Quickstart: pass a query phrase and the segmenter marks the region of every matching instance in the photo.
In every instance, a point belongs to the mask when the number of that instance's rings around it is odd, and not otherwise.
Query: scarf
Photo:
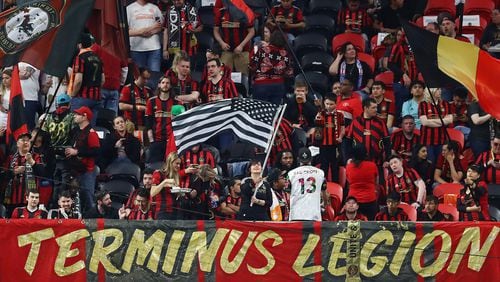
[[[363,70],[361,62],[359,59],[358,60],[357,58],[355,63],[358,70],[358,78],[355,89],[360,89],[362,85],[363,74]],[[344,59],[341,63],[340,68],[340,77],[339,81],[342,82],[346,77],[346,67],[347,65]],[[351,70],[348,76],[352,76],[352,68]]]
[[[173,4],[168,12],[168,26],[169,30],[168,51],[172,54],[181,49],[182,37],[182,28],[192,32],[198,25],[197,18],[197,14],[195,9],[191,5],[185,4],[181,9],[177,9]],[[183,23],[183,21],[187,21],[187,23]]]

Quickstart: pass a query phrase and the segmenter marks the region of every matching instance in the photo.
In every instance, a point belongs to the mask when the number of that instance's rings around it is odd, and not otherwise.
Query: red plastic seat
[[[394,80],[394,73],[391,71],[386,71],[377,75],[374,80],[376,81],[378,80],[384,82],[384,85],[385,83],[387,89],[392,89]]]
[[[446,12],[450,13],[452,17],[455,17],[456,13],[455,0],[428,0],[426,7],[424,11],[424,15],[438,15],[442,12]]]
[[[439,198],[439,199],[443,199],[444,195],[446,194],[450,194],[459,195],[462,188],[462,185],[457,183],[443,183],[436,186],[433,191],[433,195]]]
[[[460,131],[452,128],[448,128],[446,129],[451,140],[456,141],[459,145],[459,150],[461,153],[464,148],[465,142],[465,141],[463,133]]]
[[[373,48],[372,49],[372,54],[376,62],[378,63],[380,60],[385,54],[387,47],[388,46],[380,45]]]
[[[335,211],[333,207],[331,206],[327,206],[326,209],[326,220],[331,221],[333,221],[335,218]]]
[[[491,0],[466,0],[464,6],[464,14],[467,15],[479,15],[483,18],[484,18],[487,23],[491,20],[491,13],[492,11],[495,7],[495,3]]]
[[[327,190],[330,195],[331,201],[331,206],[334,208],[335,212],[339,213],[342,208],[343,196],[343,189],[340,185],[340,184],[333,182],[327,182]]]
[[[465,34],[474,34],[474,41],[480,40],[479,39],[481,38],[482,34],[488,23],[486,19],[481,16],[480,17],[480,26],[469,26],[464,24],[462,28],[462,33]],[[458,26],[459,23],[459,19],[456,20],[456,25]],[[474,42],[475,45],[476,42]]]
[[[407,214],[410,221],[417,221],[417,213],[416,209],[412,206],[406,203],[402,202],[401,202],[398,207],[400,208]]]
[[[344,33],[336,35],[332,39],[332,50],[334,54],[335,55],[342,46],[343,45],[347,42],[351,42],[354,46],[358,52],[365,52],[365,43],[364,39],[361,34],[351,33]]]
[[[373,73],[375,69],[375,63],[376,65],[375,59],[372,55],[364,53],[358,53],[358,59],[361,61],[365,62],[370,68],[372,72]]]
[[[451,221],[458,221],[459,219],[459,213],[456,207],[451,205],[445,204],[441,204],[438,206],[438,210],[444,214],[447,214],[451,216],[450,222]]]

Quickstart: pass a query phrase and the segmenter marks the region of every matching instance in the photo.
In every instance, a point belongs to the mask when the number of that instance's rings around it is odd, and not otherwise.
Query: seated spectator
[[[271,27],[271,24],[266,24],[261,27],[259,31],[259,36],[254,37],[254,44],[253,53],[256,53],[257,50],[268,45],[270,41],[270,37],[273,30],[275,29]]]
[[[353,90],[357,91],[361,94],[363,99],[367,97],[370,92],[371,87],[373,83],[373,74],[369,66],[364,62],[358,59],[357,52],[354,45],[350,42],[346,42],[339,51],[335,59],[329,67],[329,73],[342,83],[346,78],[353,84]]]
[[[276,161],[274,167],[279,169],[282,171],[287,171],[287,172],[295,168],[294,157],[293,152],[290,150],[284,150],[277,153]]]
[[[202,220],[205,219],[214,219],[220,215],[220,199],[223,192],[222,185],[218,179],[216,171],[210,165],[204,164],[206,165],[200,165],[197,173],[192,175],[190,182],[190,187],[194,189],[181,200],[181,208],[185,209],[184,215],[184,219]],[[188,206],[184,206],[182,205],[188,202]]]
[[[114,219],[119,219],[119,211],[111,206],[112,202],[109,191],[104,190],[96,193],[95,198],[96,196],[96,204],[84,214],[84,218],[89,219],[97,218]],[[123,206],[120,210],[120,214],[124,210]]]
[[[442,12],[437,16],[437,21],[440,26],[440,28],[441,34],[447,37],[453,38],[464,42],[471,43],[469,39],[466,37],[457,33],[457,28],[455,23],[455,19],[452,17],[450,13],[446,12]]]
[[[407,214],[402,209],[398,207],[400,203],[401,198],[399,192],[393,191],[388,195],[386,200],[387,206],[382,208],[380,212],[375,216],[375,221],[408,221],[409,219]]]
[[[82,215],[78,208],[74,206],[74,202],[72,194],[69,190],[64,190],[59,194],[58,199],[58,204],[59,208],[50,210],[48,214],[48,219],[81,219]]]
[[[182,104],[186,109],[190,109],[197,104],[200,95],[198,82],[194,81],[191,75],[190,64],[190,57],[185,51],[181,51],[176,54],[171,68],[165,72],[165,76],[170,79],[170,85],[172,89],[173,93],[172,97],[176,100],[178,104]]]
[[[459,212],[459,217],[460,221],[490,221],[488,199],[488,195],[486,183],[479,178],[482,171],[481,167],[477,165],[471,165],[468,169],[463,189],[461,189],[460,194],[457,200],[457,208]]]
[[[429,22],[425,27],[426,30],[436,34],[440,34],[440,27],[438,23],[436,22]]]
[[[39,219],[46,219],[48,214],[43,205],[39,205],[40,197],[40,193],[36,190],[27,190],[26,200],[27,204],[25,207],[19,207],[14,210],[12,214],[11,218],[28,219],[36,218]]]
[[[154,210],[151,206],[150,199],[150,193],[148,189],[140,188],[136,194],[135,203],[135,207],[129,212],[124,208],[119,209],[119,215],[120,219],[137,220],[155,220],[155,215]]]
[[[487,183],[500,184],[500,136],[496,135],[492,141],[492,149],[484,152],[480,154],[475,163],[483,168],[482,179]]]
[[[277,28],[277,25],[279,25],[283,31],[287,33],[288,39],[291,43],[299,33],[300,34],[305,27],[305,23],[301,9],[297,7],[292,5],[293,0],[281,0],[281,3],[273,7],[270,12],[270,15],[268,15],[267,22],[272,28]]]
[[[101,157],[102,169],[106,168],[109,164],[114,163],[126,162],[133,163],[139,166],[141,165],[141,143],[136,137],[126,131],[125,120],[122,116],[116,116],[113,121],[115,131],[110,134],[103,140],[103,144],[101,148]]]
[[[145,168],[143,174],[142,180],[139,188],[134,190],[130,195],[125,206],[126,211],[127,209],[127,213],[130,213],[135,207],[135,202],[137,194],[141,189],[145,189],[149,191],[151,190],[154,170],[153,170],[149,168]]]
[[[212,59],[219,59],[219,61],[222,54],[222,50],[219,44],[213,44],[215,45],[211,49],[207,49],[206,52],[206,60],[207,62]],[[232,67],[228,66],[223,63],[220,67],[220,73],[223,78],[231,80]],[[208,77],[208,72],[207,67],[204,67],[203,70],[201,80],[201,89],[204,84],[206,84],[209,78]]]
[[[421,123],[419,113],[419,104],[425,100],[424,91],[425,85],[423,81],[415,80],[411,82],[409,89],[412,95],[412,99],[405,101],[402,106],[401,115],[402,117],[409,115],[413,117],[415,122],[415,127],[420,130],[422,124]]]
[[[435,221],[433,222],[442,221],[446,221],[450,220],[450,215],[448,214],[444,214],[440,211],[438,209],[439,204],[439,200],[436,196],[432,195],[430,195],[426,197],[425,204],[425,209],[418,211],[417,220],[420,221]]]
[[[488,24],[484,30],[481,37],[479,45],[481,49],[486,50],[500,43],[500,38],[497,36],[500,32],[500,9],[498,8],[492,10],[491,17],[491,23]],[[499,52],[490,52],[494,57],[498,58]]]
[[[335,217],[334,221],[348,221],[353,220],[368,221],[367,217],[362,214],[358,212],[359,206],[355,197],[351,196],[350,196],[346,199],[343,210],[344,212],[339,215]]]
[[[419,134],[415,132],[415,124],[413,116],[409,115],[405,115],[402,120],[402,130],[400,130],[391,134],[391,140],[392,150],[394,154],[397,154],[402,157],[405,163],[409,162],[412,156],[412,150],[415,145],[419,142],[420,136]]]
[[[221,214],[227,219],[236,219],[236,216],[239,212],[241,204],[241,196],[240,198],[241,190],[241,180],[236,178],[232,178],[229,182],[228,187],[229,189],[227,197],[221,198],[220,207]]]
[[[278,212],[274,212],[271,207],[271,219],[274,221],[280,220],[284,221],[288,221],[289,217],[290,205],[290,195],[285,190],[288,185],[286,178],[287,171],[282,171],[278,168],[274,168],[270,170],[266,179],[271,185],[273,194],[273,202],[276,200],[280,207]]]
[[[452,100],[450,103],[450,112],[453,116],[453,122],[452,127],[462,132],[467,142],[470,131],[469,124],[468,126],[469,121],[468,117],[467,112],[468,105],[466,101],[468,93],[467,89],[463,87],[457,87],[453,92]]]
[[[460,162],[459,155],[460,157],[458,143],[454,141],[447,141],[443,146],[442,153],[439,157],[436,163],[436,167],[434,175],[435,186],[442,183],[460,183],[463,177],[463,170]]]
[[[216,166],[215,160],[213,155],[210,150],[202,148],[201,143],[193,146],[189,149],[182,153],[180,157],[181,159],[181,169],[187,169],[190,167],[198,167],[206,164],[210,166],[211,168],[215,168]]]
[[[130,84],[127,85],[122,88],[119,101],[119,108],[123,113],[124,118],[133,122],[137,126],[139,130],[144,130],[146,125],[145,112],[146,114],[146,104],[148,100],[152,95],[152,90],[145,84],[149,81],[151,74],[149,70],[145,68],[139,68],[139,74],[135,80]]]
[[[412,152],[412,156],[408,166],[416,170],[424,182],[426,186],[427,195],[431,195],[433,190],[432,185],[434,182],[434,165],[427,157],[427,150],[426,146],[417,143],[413,148]]]
[[[372,94],[371,97],[376,100],[377,106],[377,117],[385,121],[388,129],[392,132],[392,129],[394,125],[395,111],[395,102],[385,97],[385,93],[386,87],[383,81],[375,81],[372,85],[371,90]]]
[[[416,209],[420,208],[426,196],[426,189],[425,184],[416,171],[411,168],[405,168],[401,157],[397,155],[390,156],[389,165],[392,172],[387,178],[386,185],[387,193],[389,194],[394,191],[400,193],[403,202],[410,204]]]
[[[207,80],[201,89],[201,95],[200,97],[203,103],[218,101],[224,99],[229,99],[233,98],[238,97],[238,93],[235,85],[231,78],[228,79],[223,77],[221,70],[223,66],[221,62],[218,58],[208,59],[206,66],[208,74]]]

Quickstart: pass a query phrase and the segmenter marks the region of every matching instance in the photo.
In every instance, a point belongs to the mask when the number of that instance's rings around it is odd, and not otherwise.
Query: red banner
[[[165,281],[173,279],[207,281],[298,281],[304,280],[331,281],[358,279],[371,279],[385,281],[413,281],[431,278],[437,281],[478,281],[482,279],[489,281],[493,277],[499,277],[500,243],[498,239],[500,224],[492,222],[478,223],[458,223],[330,222],[261,223],[230,221],[221,222],[205,221],[109,221],[1,220],[0,225],[0,248],[4,251],[0,258],[0,281],[100,281],[120,279],[124,281]]]

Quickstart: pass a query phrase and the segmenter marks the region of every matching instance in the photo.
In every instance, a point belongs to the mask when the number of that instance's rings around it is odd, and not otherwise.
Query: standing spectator
[[[371,97],[376,100],[377,106],[377,116],[381,119],[386,122],[386,126],[391,133],[394,124],[395,114],[395,102],[385,97],[385,84],[381,81],[375,81],[372,85],[371,89],[372,93]]]
[[[271,24],[266,23],[266,24],[262,26],[259,30],[259,36],[256,36],[254,40],[253,53],[254,53],[260,48],[268,45],[270,41],[270,37],[273,30],[275,29],[271,27]]]
[[[90,121],[94,126],[97,113],[102,106],[101,99],[101,87],[105,82],[105,77],[101,60],[90,48],[92,44],[92,40],[90,34],[82,34],[79,46],[79,53],[74,62],[73,67],[73,73],[68,88],[68,94],[72,97],[71,102],[71,108],[75,110],[85,106],[92,110],[94,119]]]
[[[442,12],[437,16],[437,21],[440,27],[441,34],[447,37],[453,38],[464,42],[471,43],[469,39],[463,35],[457,34],[457,29],[455,24],[455,20],[451,15],[450,13],[446,12]]]
[[[381,8],[377,13],[377,18],[382,21],[382,27],[379,32],[395,33],[400,26],[400,15],[402,15],[403,8],[405,0],[387,0],[385,5],[381,7]]]
[[[236,218],[240,220],[247,220],[268,221],[270,220],[269,209],[272,204],[272,193],[270,184],[266,181],[262,179],[262,165],[260,161],[256,160],[253,160],[249,162],[250,177],[244,178],[241,185],[241,202],[240,211]]]
[[[458,143],[450,140],[445,143],[442,148],[442,154],[438,158],[436,164],[436,168],[434,173],[435,187],[439,184],[446,183],[460,183],[463,177],[463,170],[460,161],[459,157],[460,155]]]
[[[290,150],[284,150],[277,153],[276,162],[274,166],[274,167],[287,172],[295,168],[294,161],[293,152]]]
[[[324,173],[321,169],[311,166],[312,157],[309,149],[305,147],[299,150],[297,159],[298,159],[299,166],[293,170],[289,171],[287,175],[291,186],[290,199],[290,213],[289,220],[308,220],[321,221],[321,196],[323,199],[323,205],[325,206],[329,205],[329,196],[326,190],[326,183]]]
[[[425,183],[426,187],[427,194],[431,195],[433,190],[432,184],[434,183],[434,165],[427,157],[427,147],[424,145],[418,143],[413,147],[411,159],[408,167],[415,169]]]
[[[348,162],[346,169],[346,173],[347,183],[349,184],[348,197],[355,197],[359,205],[359,209],[362,214],[366,215],[369,220],[373,220],[378,210],[376,188],[379,175],[377,165],[372,161],[367,160],[366,148],[361,144],[357,144],[353,149],[353,156],[352,161]]]
[[[394,191],[388,195],[386,202],[387,206],[382,208],[380,212],[375,216],[375,221],[407,221],[409,220],[408,216],[402,209],[398,207],[400,203],[400,193]]]
[[[422,125],[420,132],[420,143],[427,146],[428,153],[428,157],[434,164],[441,151],[443,145],[446,139],[446,127],[453,122],[453,117],[449,112],[449,104],[441,100],[441,89],[434,89],[431,94],[434,99],[428,99],[419,104],[419,114]]]
[[[452,99],[450,103],[450,112],[453,116],[453,122],[452,126],[453,128],[462,132],[466,142],[470,133],[470,129],[468,123],[469,120],[467,115],[467,111],[468,105],[466,101],[468,93],[467,89],[463,87],[458,87],[453,90]],[[465,148],[461,148],[462,150]]]
[[[291,124],[286,118],[282,118],[280,123],[276,130],[277,132],[275,137],[274,142],[271,148],[271,152],[269,158],[269,163],[276,163],[280,161],[281,157],[280,153],[286,151],[291,153],[286,156],[291,158],[291,164],[293,164],[292,150],[295,144],[292,144],[292,136],[294,129]],[[285,171],[290,169],[284,168]]]
[[[190,109],[197,104],[200,96],[198,83],[192,79],[190,72],[190,58],[188,54],[184,51],[179,51],[175,56],[173,64],[171,69],[167,70],[165,76],[169,77],[174,96],[173,97],[178,103],[183,104],[186,109]]]
[[[135,64],[140,67],[146,68],[152,71],[155,78],[160,76],[159,75],[161,64],[161,50],[160,33],[162,32],[163,16],[161,12],[157,6],[145,0],[137,0],[126,7],[126,10],[129,30],[128,30],[130,38],[130,55]],[[155,85],[156,81],[154,78],[151,85]],[[167,44],[163,46],[166,48]]]
[[[338,171],[339,167],[337,158],[338,148],[341,143],[345,133],[344,119],[343,114],[336,110],[336,97],[332,94],[326,94],[324,100],[324,109],[317,114],[315,121],[320,130],[322,139],[320,145],[320,151],[319,153],[321,165],[321,169],[328,175],[329,168],[332,172],[332,181],[338,182]]]
[[[235,20],[229,9],[225,5],[223,1],[224,8],[216,11],[217,8],[214,8],[215,19],[215,23],[213,31],[213,36],[223,50],[221,60],[224,64],[238,72],[248,75],[249,54],[251,46],[251,41],[255,34],[254,23],[250,22],[245,25],[239,21]]]
[[[353,90],[361,94],[362,98],[366,98],[370,92],[373,82],[373,74],[369,66],[358,58],[357,51],[351,42],[347,42],[342,45],[341,50],[339,50],[335,59],[329,67],[329,73],[337,78],[342,83],[346,78],[354,85]]]
[[[292,60],[286,48],[286,43],[285,39],[278,29],[271,34],[269,45],[263,46],[252,56],[250,63],[250,72],[254,78],[253,83],[253,98],[273,103],[279,105],[284,97],[286,92],[286,79],[293,76]]]
[[[386,186],[387,195],[394,191],[400,194],[403,201],[404,202],[411,205],[416,209],[421,208],[426,196],[426,187],[424,182],[415,170],[411,168],[404,168],[402,158],[394,154],[390,159],[389,164],[392,174],[387,177]]]
[[[273,7],[270,11],[270,15],[268,15],[267,22],[271,27],[277,29],[278,24],[287,35],[289,42],[293,42],[293,41],[298,34],[300,34],[305,27],[305,23],[301,9],[297,7],[292,5],[293,0],[281,0],[281,3]]]
[[[413,116],[409,115],[405,115],[402,120],[402,129],[391,134],[392,153],[400,155],[406,164],[411,159],[412,155],[412,150],[415,145],[419,142],[420,138],[420,134],[415,132],[415,124]]]
[[[415,127],[420,130],[422,124],[421,123],[419,113],[419,104],[425,100],[424,91],[425,85],[423,81],[417,80],[411,81],[411,83],[409,88],[413,98],[408,100],[403,103],[401,112],[401,116],[405,116],[410,115],[414,118],[415,122]]]
[[[346,200],[344,205],[343,212],[339,215],[335,217],[334,221],[349,221],[353,220],[360,221],[368,221],[367,217],[362,214],[362,213],[358,212],[359,208],[359,206],[355,197],[351,196],[348,196]]]
[[[288,221],[289,217],[290,207],[290,194],[285,191],[287,187],[288,183],[287,184],[286,176],[287,172],[274,167],[269,173],[266,179],[271,184],[273,195],[274,193],[273,200],[276,199],[280,207],[281,219],[283,221]],[[271,216],[273,215],[271,210]],[[274,217],[272,220],[276,220]]]
[[[371,19],[367,13],[366,9],[362,8],[360,4],[361,0],[347,0],[347,7],[343,8],[339,13],[337,17],[337,33],[353,33],[362,34],[365,40],[368,41],[368,37],[367,34],[369,34],[372,23]]]
[[[127,132],[125,119],[121,116],[114,117],[113,123],[114,131],[103,139],[101,151],[101,169],[105,169],[109,165],[115,163],[133,163],[139,166],[141,165],[141,145],[139,140],[132,134]]]
[[[74,201],[70,191],[66,190],[58,194],[58,208],[50,210],[48,214],[48,219],[81,219],[82,217],[81,213],[74,208]]]
[[[207,61],[207,65],[206,66],[208,74],[208,78],[206,82],[201,90],[201,98],[204,103],[212,102],[224,99],[229,99],[237,97],[238,95],[235,84],[231,79],[227,79],[222,76],[221,69],[223,67],[220,60],[216,58]]]
[[[184,219],[201,220],[214,219],[220,215],[220,199],[222,195],[222,184],[216,179],[217,173],[210,165],[204,164],[206,165],[200,165],[196,172],[190,180],[190,185],[193,189],[186,197],[183,201],[189,201],[189,207],[184,207],[184,210],[188,208],[193,212],[184,214]]]
[[[193,146],[181,154],[180,159],[181,157],[181,168],[186,169],[192,166],[208,165],[212,168],[215,168],[216,166],[215,160],[213,154],[209,150],[202,148],[201,143]]]
[[[24,207],[19,207],[14,210],[12,214],[11,218],[17,218],[30,219],[34,218],[41,219],[47,219],[47,211],[39,205],[40,198],[40,194],[37,190],[31,189],[27,191],[26,199],[27,205]]]
[[[482,109],[477,100],[473,100],[469,105],[467,112],[470,121],[470,128],[469,141],[470,147],[474,154],[475,159],[483,152],[490,150],[490,135],[489,130],[491,115],[487,113]]]
[[[198,13],[195,7],[183,0],[172,0],[173,4],[167,9],[166,18],[163,35],[163,59],[168,60],[171,54],[175,54],[179,51],[184,51],[191,57],[196,54],[197,44],[195,33],[202,31],[203,27],[199,19]]]
[[[74,117],[74,121],[77,126],[70,133],[70,139],[73,146],[65,149],[65,153],[66,159],[71,159],[76,163],[81,164],[78,166],[83,166],[79,172],[77,179],[80,186],[80,192],[82,203],[82,211],[89,209],[94,201],[94,193],[96,177],[95,161],[99,154],[100,143],[99,142],[99,138],[95,130],[91,127],[90,122],[93,115],[91,110],[88,107],[84,106],[72,111],[75,113]]]
[[[44,112],[43,111],[39,96],[40,92],[40,70],[30,64],[23,62],[18,63],[19,73],[19,77],[24,100],[26,121],[28,126],[28,129],[31,130],[35,127],[36,119],[37,114],[40,115]]]
[[[240,209],[241,203],[241,196],[240,198],[241,190],[241,179],[234,178],[230,180],[228,185],[229,189],[229,193],[225,198],[221,200],[220,206],[221,212],[227,219],[235,219],[237,214],[238,214]]]
[[[221,45],[215,44],[214,45],[211,49],[207,49],[206,54],[206,58],[207,62],[212,59],[219,59],[220,61],[222,54],[222,50],[220,46]],[[222,78],[226,79],[231,80],[231,78],[232,68],[226,64],[222,63],[220,67],[220,73],[222,77]],[[204,67],[203,70],[201,80],[201,88],[207,83],[209,79],[208,76],[208,67]],[[248,62],[247,64],[247,71],[248,69]]]
[[[0,143],[4,143],[0,147],[1,148],[0,152],[7,156],[6,140],[6,134],[5,134],[8,124],[7,124],[9,108],[10,93],[11,83],[12,69],[4,69],[1,73],[2,79],[0,87]]]
[[[150,71],[145,68],[139,68],[139,76],[130,84],[122,88],[119,103],[119,108],[123,113],[124,118],[128,120],[133,122],[141,131],[145,129],[146,121],[145,123],[146,104],[148,100],[152,95],[151,90],[146,84],[151,77]]]
[[[353,85],[350,79],[345,78],[340,84],[340,92],[337,96],[337,110],[343,114],[346,127],[349,126],[354,118],[359,116],[363,113],[362,100],[360,94],[357,92],[353,92]]]
[[[490,221],[487,186],[485,182],[481,181],[480,176],[482,169],[476,165],[470,165],[467,171],[467,176],[465,180],[463,189],[461,189],[460,194],[457,200],[457,208],[459,212],[459,217],[460,221]]]
[[[422,210],[418,212],[417,216],[417,220],[420,221],[434,222],[443,221],[448,221],[450,216],[451,215],[445,214],[444,214],[438,210],[439,204],[439,200],[436,196],[432,195],[430,195],[426,197],[425,204],[425,209]]]
[[[486,183],[500,184],[500,136],[496,135],[492,141],[492,149],[484,152],[480,154],[475,163],[483,168],[483,178]]]
[[[116,208],[112,207],[112,202],[109,191],[103,190],[96,193],[95,198],[96,196],[96,202],[94,206],[84,214],[84,218],[89,219],[99,218],[112,219],[119,219],[119,212]]]
[[[287,99],[286,102],[287,106],[285,110],[284,118],[290,122],[295,130],[301,130],[307,135],[305,136],[310,136],[314,127],[315,119],[317,113],[317,109],[313,102],[307,100],[308,91],[308,87],[305,81],[296,80],[294,87],[294,97],[291,99]],[[303,143],[305,144],[305,139]]]

